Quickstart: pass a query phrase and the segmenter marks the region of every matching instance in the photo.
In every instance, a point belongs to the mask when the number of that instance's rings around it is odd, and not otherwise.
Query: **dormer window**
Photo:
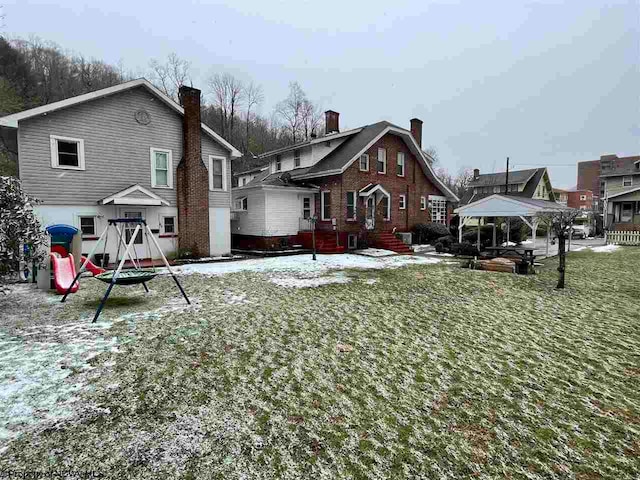
[[[301,156],[300,151],[301,150],[298,149],[294,150],[294,168],[300,167],[301,163]]]
[[[275,171],[281,171],[282,167],[281,155],[276,155],[275,162]]]
[[[633,177],[631,176],[623,176],[623,180],[622,181],[623,187],[631,187],[633,184]]]

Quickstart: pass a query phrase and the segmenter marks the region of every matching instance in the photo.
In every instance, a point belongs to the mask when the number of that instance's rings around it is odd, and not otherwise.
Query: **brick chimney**
[[[422,148],[422,127],[423,123],[419,118],[414,118],[410,120],[410,130],[412,135],[416,141],[419,147]]]
[[[331,110],[325,111],[325,133],[326,135],[334,133],[339,133],[339,113]]]
[[[480,170],[477,168],[476,167],[473,171],[473,178],[474,180],[478,179],[480,174]]]
[[[179,90],[180,99],[184,109],[183,124],[183,156],[177,168],[176,178],[178,215],[178,247],[182,250],[188,250],[195,256],[201,257],[208,256],[210,251],[209,218],[209,180],[208,171],[202,160],[201,143],[200,90],[182,85]]]

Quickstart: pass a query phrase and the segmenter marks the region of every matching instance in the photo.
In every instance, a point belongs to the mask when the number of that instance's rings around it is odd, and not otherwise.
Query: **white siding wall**
[[[313,193],[306,194],[299,192],[291,192],[271,190],[266,190],[266,222],[267,228],[264,235],[269,236],[294,235],[298,233],[300,224],[299,220],[302,216],[302,198],[306,195],[312,197],[312,210],[313,208]]]
[[[231,223],[232,234],[237,234],[257,236],[263,236],[265,231],[265,191],[260,189],[250,189],[246,190],[234,190],[233,195],[234,205],[237,198],[247,197],[247,201],[248,211],[235,212],[235,219]]]
[[[51,206],[39,205],[34,208],[44,226],[55,224],[63,224],[72,225],[80,229],[80,216],[96,216],[96,237],[98,237],[106,227],[108,219],[119,217],[121,209],[134,210],[145,209],[147,223],[152,230],[159,229],[161,234],[153,234],[166,256],[173,253],[177,250],[177,238],[159,238],[162,233],[160,223],[163,216],[175,216],[177,229],[177,209],[173,207],[160,207],[110,206],[80,206],[76,205],[58,206]],[[115,261],[115,256],[117,252],[117,237],[116,230],[112,228],[109,232],[108,244],[106,251],[111,256],[110,261]],[[82,247],[82,252],[88,254],[96,244],[96,240],[83,240]],[[152,258],[161,258],[156,249],[152,244],[151,249]],[[147,245],[145,244],[140,253],[140,257],[147,257]],[[104,242],[101,243],[95,253],[102,253],[104,248]],[[121,247],[120,256],[124,253]],[[229,253],[230,249],[224,253]]]

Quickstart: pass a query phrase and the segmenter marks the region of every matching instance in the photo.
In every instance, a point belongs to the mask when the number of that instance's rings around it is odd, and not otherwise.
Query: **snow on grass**
[[[609,244],[607,245],[595,247],[591,247],[591,251],[598,253],[608,253],[613,252],[619,249],[620,247],[619,245]]]
[[[34,425],[53,422],[71,416],[73,412],[73,404],[78,393],[84,386],[78,375],[69,379],[72,374],[90,370],[89,360],[100,353],[115,347],[117,343],[116,337],[102,336],[102,331],[110,327],[109,323],[97,323],[80,322],[62,325],[44,325],[27,328],[20,337],[10,336],[0,332],[0,443],[18,436],[20,432]]]
[[[413,245],[410,247],[415,253],[419,253],[429,251],[434,251],[435,253],[435,247],[429,244],[421,244],[417,245]]]
[[[312,260],[311,255],[301,255],[248,260],[216,264],[191,264],[174,268],[175,272],[184,275],[194,274],[213,275],[222,275],[240,272],[259,272],[263,273],[282,272],[293,274],[312,274],[321,275],[331,270],[342,269],[375,269],[396,268],[408,265],[433,264],[438,263],[438,259],[420,257],[405,255],[397,255],[379,258],[350,254],[342,254],[340,255],[317,255],[317,261]]]
[[[361,255],[372,257],[382,257],[396,255],[396,252],[384,249],[372,248],[365,249],[357,250],[353,253]]]
[[[282,287],[293,288],[308,288],[321,286],[331,284],[341,284],[348,283],[352,280],[343,272],[338,272],[320,277],[313,276],[308,278],[302,277],[271,277],[270,281]]]

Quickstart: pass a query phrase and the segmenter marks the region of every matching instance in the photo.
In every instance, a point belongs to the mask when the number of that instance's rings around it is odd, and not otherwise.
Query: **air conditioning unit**
[[[397,232],[396,235],[399,239],[403,241],[404,244],[411,245],[412,243],[412,233],[410,232],[402,232],[404,233]]]

